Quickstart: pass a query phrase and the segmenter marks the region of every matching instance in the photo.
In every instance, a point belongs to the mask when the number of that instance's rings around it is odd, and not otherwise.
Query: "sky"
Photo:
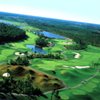
[[[16,13],[23,14],[38,16],[53,18],[68,20],[84,22],[86,22],[100,24],[100,0],[0,0],[0,11]]]

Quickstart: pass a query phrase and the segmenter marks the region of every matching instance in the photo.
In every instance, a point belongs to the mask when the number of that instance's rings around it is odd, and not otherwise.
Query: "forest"
[[[25,23],[24,22],[33,27],[36,27],[41,29],[42,30],[48,31],[51,32],[65,36],[69,37],[70,38],[74,39],[75,42],[79,43],[81,40],[82,44],[92,45],[95,46],[100,47],[100,40],[99,42],[100,36],[100,25],[96,24],[86,23],[78,22],[70,21],[60,20],[48,18],[39,17],[35,16],[28,16],[24,15],[12,14],[9,15],[9,13],[5,13],[1,12],[0,15],[0,19],[3,19],[15,21],[21,22]],[[30,31],[32,31],[31,29]],[[4,16],[6,17],[3,17]]]
[[[26,35],[24,30],[19,28],[16,26],[8,24],[2,23],[0,23],[0,44],[8,42],[11,42],[14,41],[12,42],[16,41],[20,41],[25,39],[26,37],[27,39],[27,35]]]

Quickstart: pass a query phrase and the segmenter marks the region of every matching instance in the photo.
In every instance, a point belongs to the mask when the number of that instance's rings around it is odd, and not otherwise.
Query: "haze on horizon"
[[[68,20],[84,22],[100,24],[100,12],[99,14],[100,6],[100,0],[27,0],[29,1],[25,0],[0,0],[0,11],[22,14],[38,16],[52,18]]]

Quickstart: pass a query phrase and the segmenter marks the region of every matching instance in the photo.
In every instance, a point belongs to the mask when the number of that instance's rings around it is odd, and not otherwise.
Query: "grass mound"
[[[45,91],[50,91],[55,89],[59,89],[64,87],[64,83],[62,81],[55,77],[48,74],[46,74],[36,70],[33,70],[32,68],[25,66],[14,66],[8,65],[10,66],[6,65],[0,65],[0,77],[2,77],[3,73],[6,73],[9,68],[9,73],[10,71],[11,75],[17,79],[25,79],[23,78],[27,79],[25,78],[30,77],[32,80],[33,85],[37,88],[40,88],[42,91],[47,92]]]

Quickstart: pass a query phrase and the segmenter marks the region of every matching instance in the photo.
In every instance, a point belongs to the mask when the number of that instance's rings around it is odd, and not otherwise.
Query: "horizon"
[[[74,1],[72,0],[68,1],[70,0],[65,1],[67,0],[59,0],[59,2],[57,2],[57,0],[53,1],[55,0],[36,0],[38,1],[32,0],[27,1],[21,0],[23,1],[17,0],[0,0],[0,12],[5,12],[19,14],[34,16],[38,16],[41,17],[57,19],[62,20],[66,20],[80,22],[95,24],[100,24],[100,14],[98,13],[100,8],[99,5],[100,1],[98,0],[91,0],[93,1],[89,0],[88,1],[86,0],[74,0]]]
[[[91,24],[100,25],[99,23],[95,23],[87,22],[78,21],[72,20],[61,19],[57,18],[46,17],[42,16],[31,15],[27,14],[22,14],[18,13],[8,12],[0,11],[0,13],[4,13],[13,14],[22,15],[27,16],[38,17],[51,19],[60,20],[65,21],[69,21],[81,23],[86,24],[84,23]]]

